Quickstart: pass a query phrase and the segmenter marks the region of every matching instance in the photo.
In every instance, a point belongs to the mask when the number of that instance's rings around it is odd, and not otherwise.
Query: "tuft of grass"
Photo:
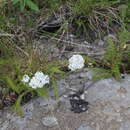
[[[99,60],[94,59],[84,56],[85,62],[88,68],[89,66],[89,62],[91,65],[90,67],[93,68],[94,72],[93,80],[97,80],[105,78],[108,78],[113,76],[116,80],[121,80],[121,73],[130,73],[130,62],[129,60],[130,56],[129,51],[130,53],[130,45],[128,44],[130,40],[130,32],[122,29],[117,34],[117,39],[109,38],[107,40],[108,45],[106,49],[106,52],[102,60],[101,61]]]
[[[104,78],[113,77],[111,76],[115,77],[116,80],[121,80],[121,73],[129,73],[130,68],[129,67],[130,63],[129,60],[130,54],[129,56],[130,49],[130,45],[126,43],[130,40],[130,32],[129,32],[126,30],[121,30],[118,34],[118,38],[119,39],[115,40],[111,38],[109,38],[107,39],[108,47],[106,49],[106,53],[104,57],[101,62],[97,61],[93,59],[87,59],[88,62],[91,63],[97,67],[93,70],[97,73],[95,73],[93,78],[94,80],[98,80]]]
[[[98,38],[102,38],[102,36],[111,31],[116,31],[114,30],[113,29],[113,23],[116,23],[119,27],[122,25],[122,21],[120,19],[117,7],[121,4],[120,3],[118,0],[109,0],[111,1],[105,0],[78,0],[74,1],[73,0],[69,1],[69,7],[71,11],[71,18],[73,22],[73,26],[77,27],[77,31],[79,36],[83,34],[88,38],[91,40],[92,37]],[[90,35],[91,34],[93,35]]]

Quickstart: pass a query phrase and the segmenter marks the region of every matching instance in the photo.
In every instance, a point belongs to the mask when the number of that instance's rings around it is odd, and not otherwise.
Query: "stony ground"
[[[59,91],[59,95],[60,97],[57,102],[53,97],[53,93],[52,89],[49,93],[52,98],[48,100],[40,97],[33,99],[29,102],[23,106],[23,115],[19,116],[12,112],[11,110],[7,109],[0,111],[0,130],[130,130],[130,75],[126,75],[124,79],[119,82],[112,78],[108,79],[103,79],[94,83],[85,93],[85,100],[90,103],[89,108],[86,112],[80,113],[75,113],[70,110],[71,106],[69,100],[70,99],[66,97],[74,90],[78,90],[84,86],[87,88],[89,84],[93,83],[92,79],[93,71],[89,69],[84,69],[79,72],[70,72],[66,74],[66,78],[61,80],[57,82],[57,86]],[[115,39],[115,35],[111,34],[101,39],[97,39],[92,43],[88,43],[86,39],[76,39],[74,35],[70,34],[66,37],[60,37],[59,39],[47,38],[44,36],[40,36],[38,39],[34,38],[33,41],[34,45],[39,51],[41,55],[46,51],[49,52],[49,58],[57,58],[61,60],[64,59],[68,59],[71,55],[76,54],[80,54],[87,55],[91,57],[100,59],[104,54],[104,49],[107,45],[106,46],[106,41],[107,37],[111,37]]]
[[[93,72],[89,69],[85,69],[80,72],[70,73],[69,72],[65,79],[60,80],[57,84],[59,89],[60,98],[58,102],[52,98],[48,100],[44,99],[40,97],[33,99],[30,102],[23,106],[23,116],[18,116],[10,110],[5,110],[0,112],[0,130],[129,130],[130,128],[130,76],[127,74],[123,80],[119,82],[112,78],[108,79],[103,79],[93,84],[85,93],[85,100],[90,102],[88,111],[79,114],[75,113],[70,110],[70,105],[69,100],[67,97],[71,90],[68,88],[79,90],[77,89],[81,88],[84,84],[86,88],[92,81],[91,80]],[[50,96],[54,96],[52,92],[50,92]]]

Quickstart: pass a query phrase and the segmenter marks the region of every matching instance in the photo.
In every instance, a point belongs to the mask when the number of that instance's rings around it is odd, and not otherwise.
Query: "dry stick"
[[[58,42],[59,43],[63,37],[65,33],[65,30],[64,30],[59,39]]]
[[[99,53],[91,53],[79,52],[75,52],[65,51],[62,53],[67,53],[78,54],[82,54],[90,56],[95,55],[95,56],[99,56],[105,54],[105,51],[103,51]]]
[[[15,37],[15,35],[13,34],[1,34],[0,32],[0,37]]]
[[[93,12],[102,16],[106,16],[106,15],[97,11],[95,11]],[[122,24],[116,20],[113,19],[113,21],[115,21],[120,25]],[[111,18],[108,14],[107,17]],[[119,18],[117,17],[116,17],[117,19]]]
[[[82,45],[74,42],[76,42],[66,41],[66,40],[61,40],[61,41],[69,44],[69,43],[73,45],[76,45],[77,46],[87,47],[87,48],[90,48],[90,46],[87,46],[87,45]],[[55,37],[50,38],[59,41],[59,39]],[[47,37],[47,36],[43,36],[43,37]],[[49,36],[48,37],[49,37]]]
[[[29,54],[22,49],[18,46],[15,44],[15,47],[19,50],[25,55],[28,57],[29,57]],[[8,39],[9,41],[11,40],[9,39]]]
[[[66,47],[64,44],[63,47],[61,51],[61,53],[59,57],[60,58],[61,58],[64,51],[65,51]],[[68,30],[67,32],[67,40],[68,38]],[[64,29],[64,34],[66,32]]]
[[[22,52],[24,53],[22,54],[25,54],[28,58],[29,56],[29,54],[19,47],[17,45],[16,48]]]

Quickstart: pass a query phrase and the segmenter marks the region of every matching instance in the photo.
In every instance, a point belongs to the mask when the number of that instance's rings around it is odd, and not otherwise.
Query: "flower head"
[[[84,62],[85,62],[82,56],[77,54],[78,55],[73,55],[69,60],[69,64],[68,68],[72,70],[72,71],[83,68],[84,66]]]
[[[49,76],[44,74],[41,72],[36,72],[34,76],[32,78],[29,83],[29,87],[30,86],[33,88],[42,88],[44,85],[49,83]]]
[[[22,79],[21,81],[25,83],[28,83],[30,79],[30,77],[29,76],[25,74]]]

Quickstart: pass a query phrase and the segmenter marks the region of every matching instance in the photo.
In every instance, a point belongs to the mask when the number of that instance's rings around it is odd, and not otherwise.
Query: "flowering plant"
[[[77,54],[78,55],[73,55],[69,60],[69,64],[68,68],[73,71],[77,70],[78,69],[82,69],[84,66],[85,61],[82,56]]]
[[[30,84],[29,85],[29,86],[35,89],[38,88],[42,88],[45,84],[49,84],[49,76],[44,74],[42,73],[44,72],[38,72],[40,71],[36,72],[32,78],[31,80],[30,77],[28,75],[24,75],[22,81],[22,82]]]

